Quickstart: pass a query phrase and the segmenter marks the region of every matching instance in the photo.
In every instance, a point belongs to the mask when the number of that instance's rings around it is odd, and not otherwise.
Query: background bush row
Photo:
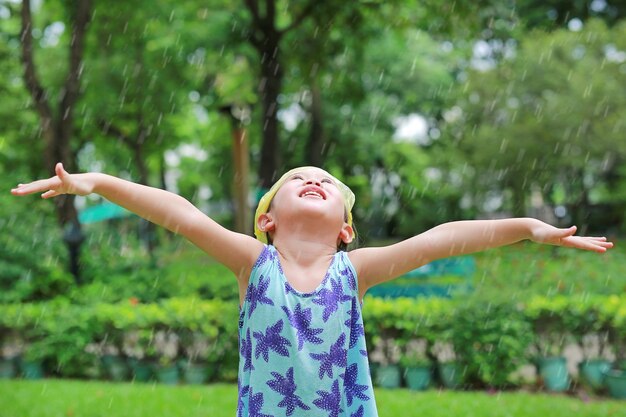
[[[410,362],[411,357],[416,361],[442,362],[456,360],[464,363],[466,386],[502,386],[515,385],[510,374],[539,355],[559,355],[567,342],[576,342],[582,345],[584,336],[597,335],[619,360],[625,358],[626,334],[626,296],[608,296],[582,296],[535,297],[524,303],[503,303],[467,302],[444,299],[402,299],[388,300],[365,297],[363,313],[370,360],[382,363]],[[217,369],[214,378],[225,381],[236,381],[238,354],[237,325],[238,307],[236,302],[216,300],[205,301],[194,298],[175,298],[156,303],[143,304],[132,298],[122,303],[79,306],[61,301],[25,304],[0,304],[0,345],[4,357],[20,355],[23,360],[43,361],[46,374],[68,377],[94,377],[93,370],[105,354],[138,358],[164,365],[181,360],[214,365]],[[413,340],[424,340],[426,348],[422,357],[408,355],[407,347]],[[436,347],[448,345],[448,353]],[[605,355],[602,350],[592,355]]]

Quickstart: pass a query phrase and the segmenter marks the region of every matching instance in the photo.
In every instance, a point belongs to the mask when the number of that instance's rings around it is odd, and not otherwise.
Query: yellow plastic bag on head
[[[255,213],[254,222],[254,232],[257,239],[266,244],[268,243],[268,238],[267,234],[259,229],[258,224],[258,218],[269,210],[270,204],[274,196],[287,179],[297,173],[309,169],[321,169],[317,167],[306,166],[295,168],[290,170],[281,176],[280,178],[260,200]],[[352,210],[355,200],[355,196],[348,186],[344,184],[335,177],[325,171],[329,177],[333,180],[343,196],[345,208],[348,214],[348,218],[347,223],[352,226]]]

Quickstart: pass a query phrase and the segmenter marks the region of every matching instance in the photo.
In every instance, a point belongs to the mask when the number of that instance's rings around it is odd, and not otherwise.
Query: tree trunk
[[[32,31],[32,14],[29,0],[24,0],[22,4],[21,17],[21,42],[25,84],[32,98],[34,107],[39,116],[41,131],[44,141],[43,165],[48,173],[54,173],[54,168],[57,162],[62,162],[67,170],[75,171],[77,166],[75,156],[71,148],[75,105],[79,97],[81,68],[86,30],[91,16],[91,0],[79,1],[75,3],[76,9],[70,12],[71,41],[69,47],[69,69],[60,93],[56,118],[49,100],[49,95],[38,79],[34,58]],[[83,237],[74,203],[74,195],[64,195],[54,199],[55,212],[60,226],[64,228],[64,238],[70,254],[70,270],[75,277],[76,281],[80,282],[78,256]]]
[[[322,167],[324,162],[324,156],[327,152],[327,139],[325,136],[323,128],[323,123],[322,104],[321,93],[316,81],[314,80],[311,87],[312,101],[310,112],[311,116],[311,127],[307,149],[306,156],[308,164],[313,166]]]
[[[299,14],[292,16],[291,25],[281,30],[276,26],[276,0],[265,0],[261,6],[260,0],[243,0],[252,17],[250,42],[259,53],[261,60],[261,77],[259,88],[262,105],[262,125],[263,137],[259,170],[260,187],[270,188],[277,174],[281,162],[279,150],[279,129],[277,116],[278,106],[278,97],[281,91],[284,72],[281,64],[280,43],[283,35],[299,26],[304,20],[310,16],[317,4],[317,0],[311,0],[301,8]]]
[[[578,229],[578,234],[586,234],[589,227],[589,216],[590,210],[589,191],[585,186],[583,182],[582,174],[581,172],[580,185],[581,183],[581,188],[579,197],[571,207],[572,224],[577,225]]]
[[[277,174],[280,163],[279,146],[279,129],[277,116],[278,106],[278,97],[282,88],[283,72],[280,62],[279,43],[281,39],[277,35],[268,37],[264,46],[260,51],[261,57],[261,79],[259,87],[262,103],[263,117],[262,115],[263,138],[259,171],[259,177],[262,188],[270,188]]]
[[[144,150],[144,145],[147,134],[141,122],[139,124],[139,131],[135,140],[128,143],[131,147],[133,152],[133,159],[138,171],[139,179],[140,184],[148,186],[149,178],[149,171],[145,161]],[[157,245],[156,238],[156,226],[151,222],[145,219],[140,219],[140,235],[141,239],[144,243],[150,257],[154,262],[154,251]]]
[[[519,185],[515,184],[512,188],[513,196],[513,213],[512,213],[514,217],[526,217],[526,194],[523,188]]]
[[[248,202],[249,178],[249,157],[247,131],[243,126],[233,127],[233,161],[235,170],[235,174],[233,180],[233,192],[235,203],[235,231],[252,236],[253,231],[252,214]]]

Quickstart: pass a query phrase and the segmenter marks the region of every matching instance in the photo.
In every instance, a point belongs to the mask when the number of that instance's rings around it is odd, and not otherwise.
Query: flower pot
[[[213,366],[197,364],[185,364],[182,369],[183,369],[183,378],[186,384],[203,384],[212,376],[214,368]]]
[[[130,358],[128,362],[131,370],[132,377],[135,382],[146,382],[150,380],[152,376],[153,372],[152,368],[153,366],[150,362],[143,360],[139,360],[134,358]]]
[[[448,362],[444,363],[441,363],[437,365],[439,377],[444,387],[451,389],[457,389],[461,384],[461,372],[460,365],[456,362]]]
[[[383,388],[399,388],[401,380],[400,368],[396,365],[380,365],[377,370],[375,380],[377,385]]]
[[[421,366],[413,366],[405,369],[404,374],[406,384],[409,389],[416,390],[423,390],[427,389],[430,384],[431,380],[431,365],[423,365]]]
[[[179,382],[179,370],[176,364],[170,365],[160,365],[155,368],[155,372],[158,382],[168,385],[177,385]]]
[[[601,388],[604,383],[605,373],[610,370],[611,366],[610,362],[608,360],[600,359],[593,359],[591,360],[584,361],[578,364],[580,374],[583,380],[592,388],[596,390]]]
[[[101,363],[108,378],[114,381],[123,381],[129,379],[129,368],[124,359],[118,356],[112,355],[103,355],[101,359]]]
[[[15,361],[12,359],[0,358],[0,378],[14,378],[16,375],[16,370]]]
[[[44,375],[42,363],[41,361],[32,361],[22,360],[20,365],[21,371],[23,378],[28,379],[42,379]]]
[[[614,398],[622,399],[626,399],[626,370],[619,370],[613,369],[605,372],[605,383],[608,388],[609,394]]]
[[[537,365],[539,373],[543,381],[543,385],[547,390],[555,392],[561,392],[567,390],[570,384],[569,377],[566,365],[566,359],[563,357],[545,357],[537,359]]]

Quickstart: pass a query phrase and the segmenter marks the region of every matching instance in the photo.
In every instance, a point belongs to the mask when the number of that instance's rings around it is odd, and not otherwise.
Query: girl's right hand
[[[89,180],[88,174],[70,174],[64,170],[62,163],[57,163],[55,167],[55,171],[57,175],[48,179],[39,180],[26,184],[20,184],[15,188],[11,190],[12,194],[18,196],[25,195],[45,191],[41,196],[44,199],[58,196],[64,194],[74,194],[84,196],[93,192],[93,182]]]

